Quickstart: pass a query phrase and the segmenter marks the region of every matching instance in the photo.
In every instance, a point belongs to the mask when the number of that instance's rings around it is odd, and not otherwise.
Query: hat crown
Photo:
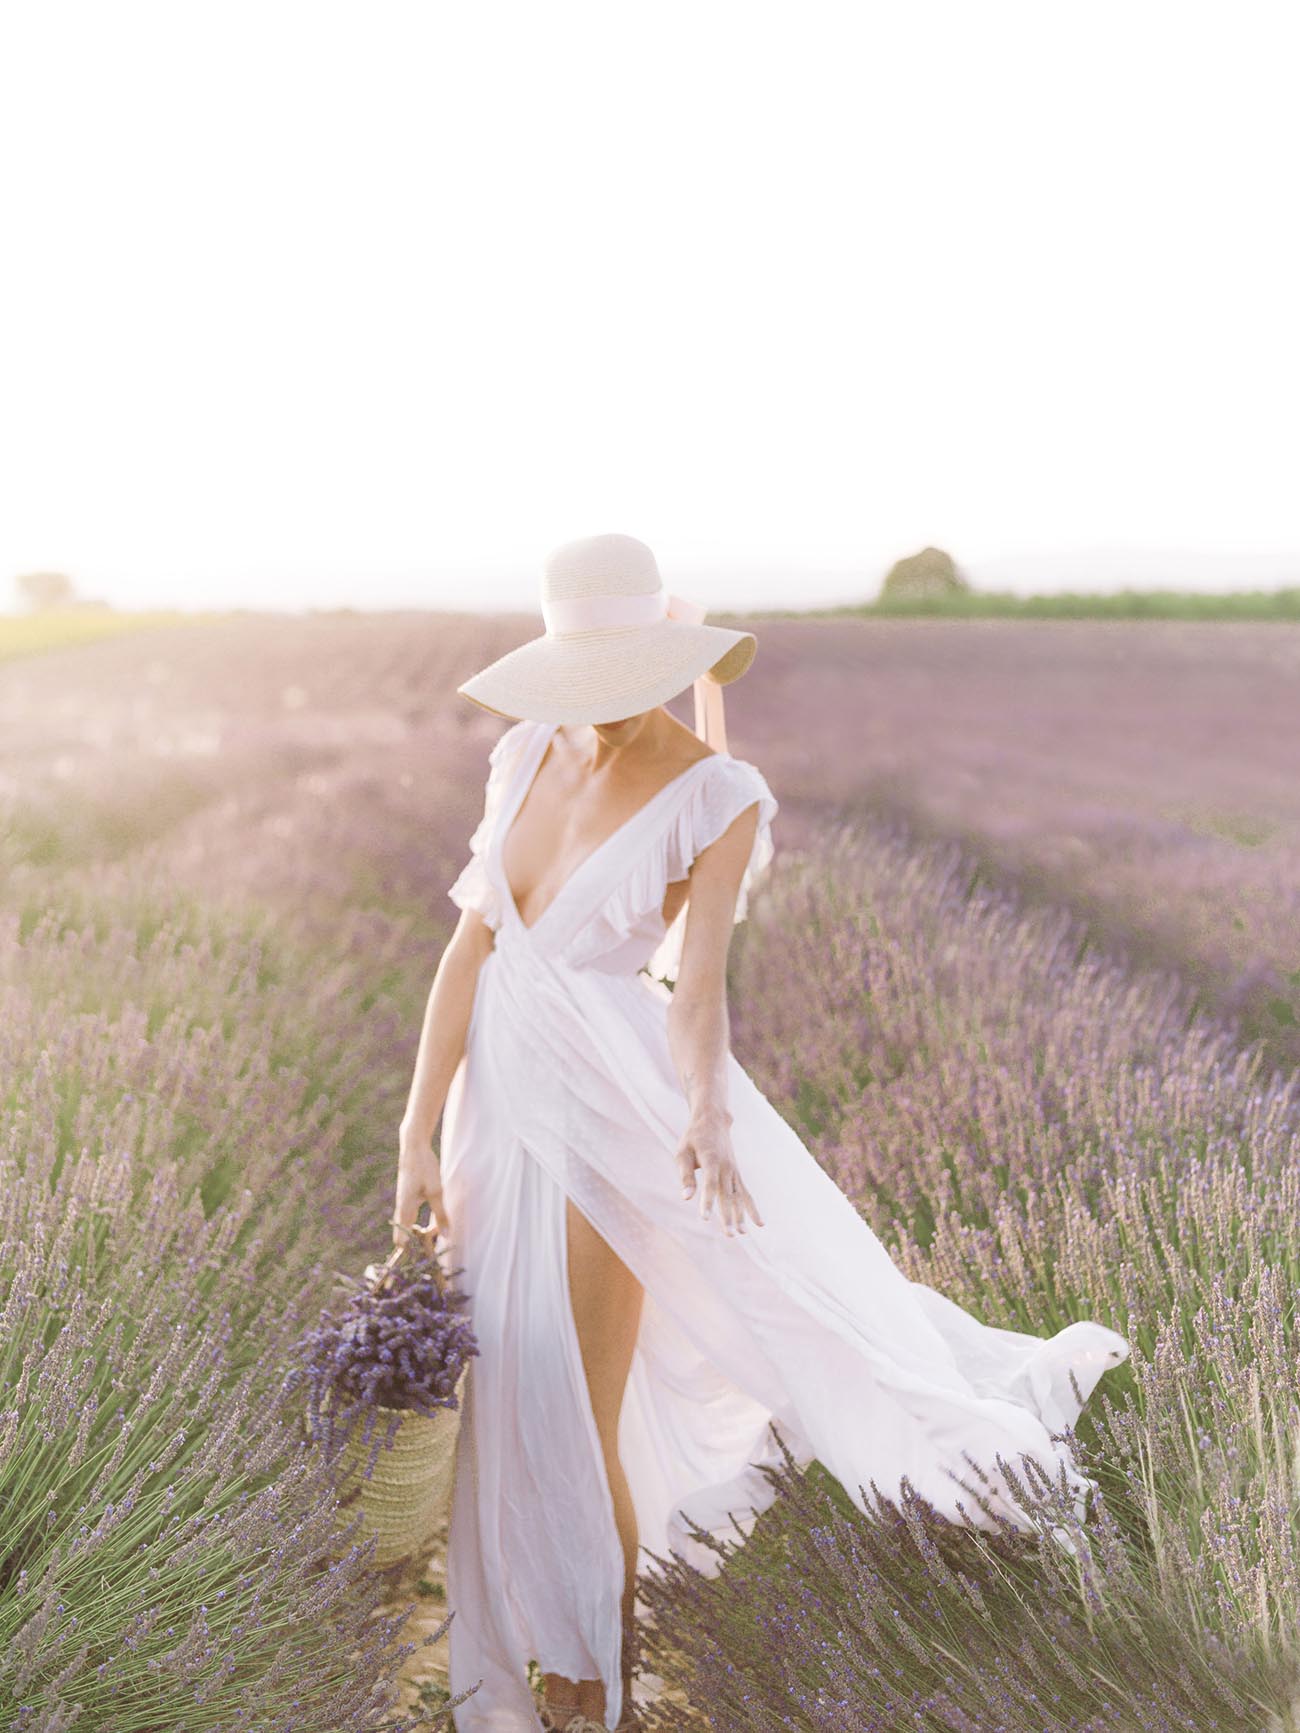
[[[662,580],[654,554],[646,544],[628,535],[609,533],[573,540],[554,549],[545,561],[541,587],[542,602],[610,596],[634,596],[655,594],[662,589]]]

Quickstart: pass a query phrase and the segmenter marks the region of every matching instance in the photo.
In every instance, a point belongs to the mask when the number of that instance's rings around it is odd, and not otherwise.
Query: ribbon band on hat
[[[660,589],[642,594],[594,596],[544,600],[542,610],[547,636],[556,637],[593,630],[650,624],[666,619],[692,624],[703,624],[708,611],[700,604]],[[723,687],[703,674],[693,682],[696,736],[716,751],[727,752]]]
[[[655,623],[669,616],[671,603],[675,600],[661,589],[643,594],[594,596],[543,600],[542,613],[548,635],[553,637],[590,630]]]

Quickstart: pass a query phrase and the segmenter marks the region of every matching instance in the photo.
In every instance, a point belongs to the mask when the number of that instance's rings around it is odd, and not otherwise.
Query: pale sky
[[[987,588],[1114,587],[1128,577],[1220,587],[1300,581],[1300,268],[1294,211],[1300,132],[1294,7],[1102,0],[679,3],[517,4],[8,0],[0,19],[0,604],[16,572],[57,568],[116,604],[533,606],[543,556],[567,538],[618,529],[652,544],[667,585],[718,608],[871,594],[893,558],[937,542]]]

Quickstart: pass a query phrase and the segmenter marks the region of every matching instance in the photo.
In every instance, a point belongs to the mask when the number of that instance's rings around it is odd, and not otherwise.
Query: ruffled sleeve
[[[474,909],[492,931],[498,930],[502,916],[500,901],[487,866],[487,853],[506,790],[527,730],[532,725],[525,720],[512,725],[496,742],[489,755],[489,771],[485,786],[483,814],[469,841],[470,859],[449,888],[447,895],[460,909]]]
[[[770,830],[779,806],[761,772],[751,763],[726,756],[719,758],[711,773],[702,778],[666,833],[662,886],[688,878],[693,863],[703,849],[722,835],[743,811],[758,803],[758,822],[749,860],[737,896],[734,923],[746,919],[751,892],[765,874],[775,851]],[[678,976],[688,908],[685,904],[646,965],[651,976],[676,982]]]

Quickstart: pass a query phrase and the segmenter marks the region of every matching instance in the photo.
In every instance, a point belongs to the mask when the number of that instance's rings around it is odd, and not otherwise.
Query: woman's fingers
[[[409,1237],[409,1227],[413,1223],[418,1210],[418,1203],[410,1182],[405,1175],[399,1175],[392,1224],[392,1241],[394,1248],[402,1246]]]
[[[744,1233],[746,1213],[760,1226],[765,1226],[750,1193],[743,1183],[733,1161],[719,1161],[706,1155],[701,1159],[689,1138],[679,1146],[676,1157],[684,1201],[696,1196],[701,1220],[711,1220],[716,1210],[717,1220],[727,1234]]]
[[[732,1191],[731,1200],[731,1221],[735,1233],[740,1234],[745,1233],[744,1216],[745,1212],[742,1197],[742,1189],[737,1182]]]
[[[704,1219],[709,1220],[716,1204],[719,1223],[729,1236],[733,1231],[734,1201],[732,1186],[734,1175],[732,1168],[709,1163],[704,1166],[701,1213]]]
[[[429,1227],[435,1236],[440,1234],[445,1237],[449,1231],[449,1225],[445,1208],[443,1191],[440,1185],[434,1184],[425,1188],[424,1199],[429,1205]]]
[[[736,1218],[735,1175],[733,1169],[729,1167],[720,1172],[718,1184],[720,1204],[720,1216],[725,1233],[730,1237],[735,1232]]]
[[[741,1189],[744,1201],[744,1205],[755,1224],[761,1226],[765,1225],[754,1200],[747,1187],[742,1185]]]
[[[700,1188],[700,1212],[702,1219],[709,1220],[717,1192],[717,1178],[716,1171],[711,1163],[704,1163],[702,1170],[702,1180]]]
[[[752,1202],[746,1189],[738,1180],[734,1203],[734,1219],[737,1233],[742,1234],[746,1232],[746,1213],[753,1215]]]
[[[695,1190],[695,1159],[693,1149],[688,1139],[680,1145],[677,1151],[676,1158],[682,1190],[683,1199],[689,1199]]]
[[[434,1231],[434,1237],[440,1236],[446,1239],[450,1234],[450,1222],[445,1208],[442,1191],[438,1190],[435,1198],[431,1199],[430,1218],[430,1224]]]
[[[707,1202],[701,1211],[707,1219],[712,1204],[717,1202],[719,1219],[727,1235],[746,1232],[745,1219],[747,1212],[757,1226],[765,1225],[752,1196],[732,1164],[720,1169],[705,1170],[705,1194]]]
[[[430,1226],[445,1237],[449,1232],[449,1224],[444,1204],[441,1184],[435,1179],[422,1179],[412,1174],[402,1174],[399,1178],[393,1224],[393,1245],[398,1246],[408,1242],[416,1226],[421,1204],[429,1204]]]

